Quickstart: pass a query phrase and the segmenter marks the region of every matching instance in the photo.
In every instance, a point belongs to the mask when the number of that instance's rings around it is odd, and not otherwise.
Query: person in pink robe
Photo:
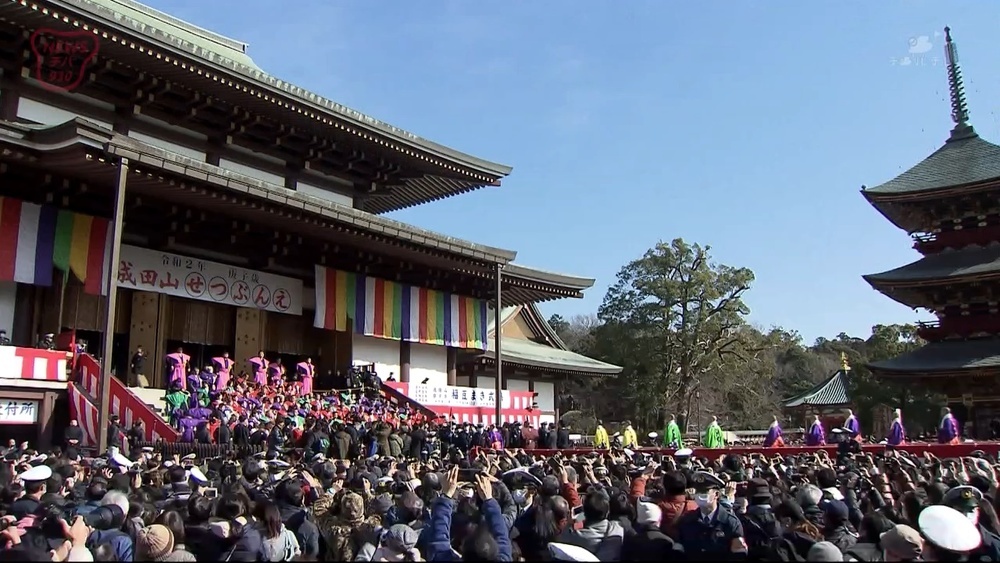
[[[280,385],[283,381],[285,370],[280,358],[278,358],[267,366],[267,374],[272,385]]]
[[[186,379],[188,364],[190,360],[190,356],[184,354],[183,350],[180,346],[175,353],[166,355],[166,362],[170,369],[169,382],[171,387],[178,384],[182,390],[186,390]]]
[[[297,371],[301,379],[300,388],[301,395],[305,396],[311,394],[313,387],[314,367],[311,361],[311,358],[307,358],[304,362],[300,362],[296,366]]]
[[[260,385],[267,385],[267,374],[266,370],[267,366],[267,362],[263,351],[260,351],[258,356],[249,359],[248,362],[254,375],[254,382]]]
[[[228,352],[224,352],[222,356],[213,358],[212,362],[216,368],[217,375],[216,384],[216,391],[221,391],[227,387],[230,377],[231,370],[234,363],[229,357]]]

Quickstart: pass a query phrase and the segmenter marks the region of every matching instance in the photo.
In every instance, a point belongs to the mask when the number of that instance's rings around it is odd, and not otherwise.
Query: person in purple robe
[[[938,444],[946,444],[955,445],[960,443],[960,434],[958,422],[948,407],[942,408],[942,417],[938,431]]]
[[[228,352],[224,352],[221,357],[212,358],[212,363],[214,366],[217,374],[216,385],[216,390],[221,391],[227,387],[229,382],[230,376],[234,363],[229,357]]]
[[[499,429],[495,425],[491,425],[488,434],[488,441],[491,448],[496,450],[500,450],[504,448],[503,436]]]
[[[862,441],[860,425],[858,420],[852,410],[848,409],[848,415],[843,428],[848,431],[854,440],[860,442]]]
[[[782,447],[785,445],[783,439],[783,433],[777,416],[775,416],[770,426],[766,437],[762,446],[766,448],[777,447]]]
[[[254,381],[259,385],[267,385],[267,379],[266,370],[268,361],[265,358],[264,351],[259,351],[258,356],[248,359],[252,373],[254,374]]]
[[[901,409],[895,409],[895,416],[890,428],[889,435],[887,436],[886,443],[891,446],[897,446],[901,444],[905,441],[905,430],[902,421]]]
[[[278,385],[282,383],[285,372],[285,370],[279,357],[267,366],[267,372],[268,378],[273,385]]]
[[[805,437],[805,446],[822,446],[826,445],[825,432],[821,423],[818,415],[813,417],[813,421]]]
[[[299,389],[302,396],[306,396],[312,394],[313,385],[314,367],[311,361],[311,358],[306,358],[306,360],[297,364],[296,367],[297,372],[301,380]]]
[[[191,357],[183,353],[183,348],[179,347],[175,353],[167,355],[165,359],[169,369],[169,383],[172,387],[175,384],[179,385],[182,390],[186,390],[186,375],[188,368],[188,363]]]
[[[194,434],[197,427],[202,421],[199,419],[187,416],[180,419],[181,435],[181,441],[189,443],[194,442]]]

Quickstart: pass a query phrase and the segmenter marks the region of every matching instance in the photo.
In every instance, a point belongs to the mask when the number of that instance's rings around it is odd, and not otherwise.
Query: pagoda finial
[[[963,79],[958,59],[957,48],[951,36],[949,27],[945,27],[945,52],[947,67],[951,107],[951,116],[955,126],[951,132],[950,140],[959,140],[977,135],[969,122],[969,113],[965,96]]]
[[[841,362],[841,370],[846,372],[852,370],[848,362],[847,356],[845,352],[841,352],[840,358]]]

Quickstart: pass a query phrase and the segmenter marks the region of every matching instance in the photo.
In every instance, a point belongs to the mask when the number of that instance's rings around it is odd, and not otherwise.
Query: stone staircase
[[[163,417],[166,404],[164,398],[167,390],[154,388],[128,387],[129,390],[145,404],[151,408],[155,413]]]

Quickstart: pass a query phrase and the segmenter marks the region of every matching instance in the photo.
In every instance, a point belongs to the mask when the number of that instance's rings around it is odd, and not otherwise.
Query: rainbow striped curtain
[[[38,205],[7,197],[0,197],[0,281],[13,281],[42,286],[51,286],[53,268],[72,273],[82,282],[87,293],[98,295],[105,294],[111,243],[109,221],[43,205]]]
[[[331,330],[350,331],[368,336],[460,348],[485,350],[487,346],[487,301],[337,270],[316,265],[316,309],[314,326]]]

